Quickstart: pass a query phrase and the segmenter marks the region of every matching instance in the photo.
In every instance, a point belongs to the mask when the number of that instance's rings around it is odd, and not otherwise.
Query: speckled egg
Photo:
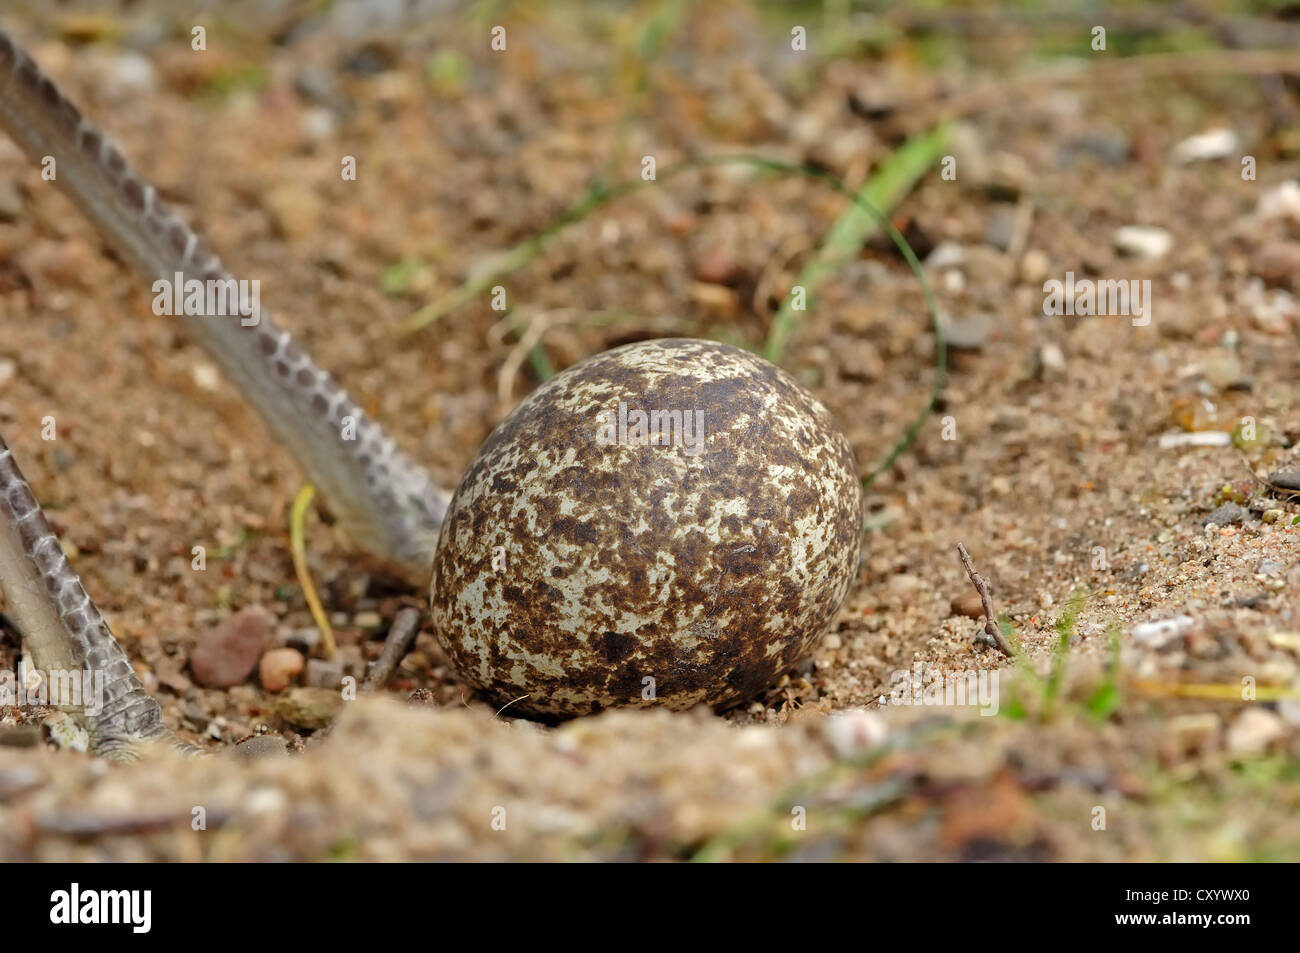
[[[705,340],[667,339],[636,343],[595,355],[551,379],[526,398],[483,444],[452,499],[434,559],[430,606],[439,641],[465,681],[494,703],[513,702],[510,711],[557,718],[597,712],[607,707],[660,705],[677,710],[704,703],[720,709],[751,698],[772,684],[808,650],[834,620],[858,568],[863,494],[854,455],[824,407],[782,369],[744,350]]]

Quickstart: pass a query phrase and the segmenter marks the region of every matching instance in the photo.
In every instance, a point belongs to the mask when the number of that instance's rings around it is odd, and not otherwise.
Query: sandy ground
[[[610,714],[549,729],[496,716],[468,695],[426,631],[384,697],[351,704],[327,739],[287,724],[255,677],[227,691],[198,687],[187,662],[199,636],[238,609],[257,605],[272,617],[272,644],[303,643],[312,626],[288,556],[287,512],[301,476],[183,330],[150,312],[150,296],[15,148],[0,141],[0,426],[99,605],[179,734],[217,751],[264,730],[306,752],[268,760],[155,758],[119,769],[37,743],[38,711],[0,713],[0,858],[304,858],[1283,859],[1300,857],[1300,711],[1276,696],[1300,687],[1296,507],[1250,479],[1296,460],[1300,211],[1268,215],[1300,170],[1296,92],[1232,75],[1039,87],[963,117],[953,133],[956,181],[932,171],[893,214],[922,257],[957,344],[941,405],[914,448],[868,490],[871,527],[860,575],[836,626],[808,661],[752,705],[722,715]],[[691,13],[649,68],[625,51],[650,18],[508,16],[508,53],[488,50],[486,21],[446,15],[419,28],[362,32],[238,20],[214,25],[204,55],[143,11],[4,21],[241,275],[263,279],[263,303],[443,482],[452,486],[489,430],[537,380],[528,364],[506,376],[519,336],[480,300],[403,339],[401,321],[561,215],[599,175],[634,176],[641,158],[746,150],[822,166],[855,186],[917,126],[912,102],[998,75],[1035,46],[1017,33],[934,65],[911,41],[876,59],[791,54],[788,14],[728,4]],[[683,333],[761,346],[776,306],[844,204],[812,182],[730,168],[689,174],[609,205],[570,229],[507,282],[520,323],[553,322],[543,341],[555,367],[637,338]],[[876,241],[827,285],[782,361],[832,409],[865,472],[879,462],[926,400],[936,352],[919,285],[898,256]],[[315,519],[309,526],[310,561],[354,674],[375,657],[393,614],[423,597],[381,578]],[[1069,640],[1067,690],[1050,704],[996,652],[979,646],[956,541],[964,540],[1039,671],[1049,670],[1064,603],[1086,588]],[[1151,322],[1043,315],[1043,281],[1066,276],[1151,281]],[[949,706],[880,706],[896,673],[920,663],[944,672],[999,671],[1000,716]],[[1162,448],[1161,434],[1232,430],[1249,416],[1266,436],[1259,447]],[[1240,139],[1228,158],[1183,164],[1170,160],[1178,142],[1222,126]],[[1165,229],[1172,247],[1152,259],[1122,256],[1114,232],[1127,224]],[[1111,630],[1119,634],[1118,706],[1100,703]],[[1206,526],[1211,510],[1229,497],[1243,504],[1240,520]],[[1147,635],[1140,623],[1188,616],[1176,634]],[[358,156],[358,181],[339,180],[342,154]],[[209,550],[206,572],[189,568],[197,545]],[[1257,159],[1257,179],[1242,180],[1242,154]],[[41,440],[44,416],[56,417],[58,440]]]

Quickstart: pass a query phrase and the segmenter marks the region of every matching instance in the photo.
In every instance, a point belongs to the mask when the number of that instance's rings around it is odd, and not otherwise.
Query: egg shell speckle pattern
[[[558,717],[588,714],[613,706],[725,707],[754,697],[797,661],[833,622],[858,569],[861,534],[862,487],[852,450],[822,405],[782,369],[741,349],[704,340],[670,339],[635,343],[590,357],[538,387],[485,441],[452,499],[434,559],[430,607],[440,643],[465,681],[489,699],[521,713]],[[661,443],[641,443],[637,412],[656,411]]]

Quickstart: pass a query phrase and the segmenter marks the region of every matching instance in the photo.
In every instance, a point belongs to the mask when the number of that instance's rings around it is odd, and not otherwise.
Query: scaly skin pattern
[[[862,487],[852,450],[824,407],[785,372],[749,352],[709,341],[670,339],[628,345],[587,359],[539,387],[488,437],[452,499],[434,560],[430,607],[440,643],[464,679],[493,701],[536,716],[568,717],[618,706],[727,707],[754,697],[806,653],[836,617],[858,568],[862,518]],[[701,412],[703,447],[684,436],[661,445],[635,443],[633,426],[611,443],[609,424],[623,403],[631,410]]]
[[[146,692],[131,665],[73,569],[5,442],[0,438],[0,586],[11,614],[23,632],[36,668],[47,675],[53,671],[103,673],[103,696],[96,705],[84,705],[72,712],[84,722],[96,752],[120,758],[130,757],[135,744],[167,738],[160,707]],[[94,715],[87,708],[99,708]]]
[[[448,494],[398,449],[392,440],[327,373],[261,309],[255,324],[250,313],[178,316],[257,411],[321,491],[347,537],[359,547],[416,581],[424,583]],[[0,29],[0,124],[37,163],[49,155],[55,159],[56,181],[120,254],[150,282],[182,275],[186,281],[227,282],[235,280],[215,253],[171,210],[154,189],[130,167],[119,150],[81,113],[7,33]]]

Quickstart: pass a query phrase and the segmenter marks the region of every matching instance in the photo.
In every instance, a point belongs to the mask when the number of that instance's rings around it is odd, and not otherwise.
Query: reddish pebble
[[[190,664],[196,680],[202,685],[213,688],[230,687],[244,682],[256,666],[269,634],[269,618],[261,608],[252,607],[236,613],[202,635],[190,656]]]
[[[740,268],[734,257],[718,246],[711,246],[696,256],[693,263],[695,278],[702,283],[724,285],[738,274]]]
[[[984,619],[982,601],[978,593],[972,592],[952,599],[950,605],[953,613],[959,615],[975,619]]]

